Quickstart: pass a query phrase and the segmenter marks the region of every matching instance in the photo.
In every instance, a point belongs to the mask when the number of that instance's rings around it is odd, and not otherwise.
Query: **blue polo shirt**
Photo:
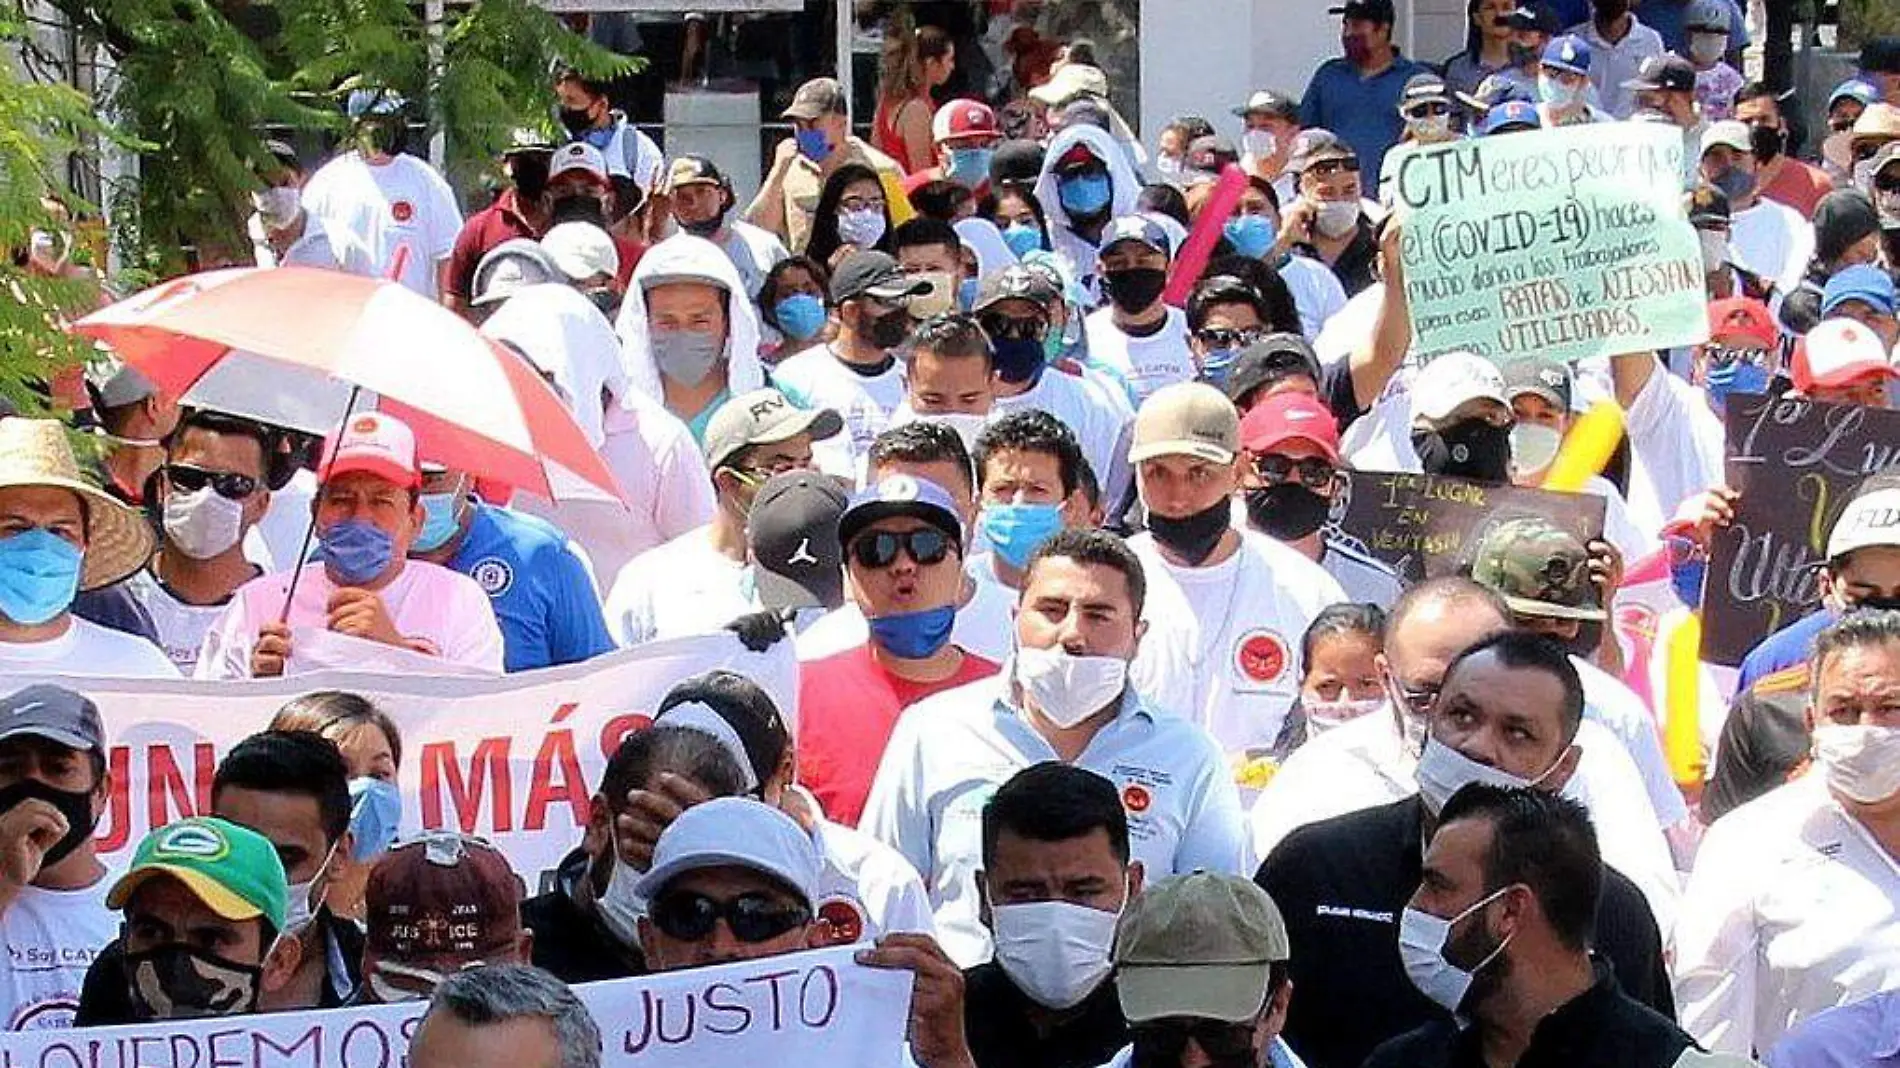
[[[1301,125],[1306,128],[1320,127],[1332,131],[1355,150],[1368,195],[1377,195],[1374,191],[1385,152],[1400,140],[1405,123],[1397,108],[1405,82],[1416,74],[1429,71],[1427,67],[1398,54],[1390,67],[1367,79],[1343,56],[1325,61],[1315,72],[1304,93],[1301,106]]]
[[[1820,632],[1839,618],[1834,612],[1822,608],[1765,637],[1742,661],[1736,692],[1745,692],[1763,677],[1807,661],[1812,654],[1814,643]]]
[[[505,668],[510,673],[585,660],[614,649],[594,587],[580,559],[567,548],[567,539],[556,527],[538,518],[478,501],[469,529],[448,567],[473,579],[489,597],[504,640]]]

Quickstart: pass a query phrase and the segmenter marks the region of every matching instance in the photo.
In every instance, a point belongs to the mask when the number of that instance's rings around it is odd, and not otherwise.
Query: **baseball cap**
[[[1836,560],[1859,549],[1874,546],[1900,547],[1900,478],[1890,474],[1870,477],[1859,486],[1830,531],[1826,551],[1828,560]]]
[[[1507,400],[1526,394],[1539,396],[1561,411],[1568,412],[1572,406],[1574,383],[1570,369],[1566,363],[1546,357],[1534,357],[1511,362],[1502,371]]]
[[[1396,20],[1395,6],[1391,0],[1346,0],[1345,3],[1328,8],[1328,14],[1341,16],[1346,19],[1361,19],[1384,24],[1393,24]]]
[[[1310,128],[1300,132],[1294,139],[1285,170],[1298,175],[1312,165],[1329,160],[1340,159],[1357,160],[1352,148],[1331,131],[1323,128]]]
[[[1711,123],[1704,131],[1701,137],[1698,150],[1699,155],[1706,155],[1712,147],[1722,146],[1743,152],[1750,151],[1750,129],[1748,125],[1738,120],[1729,119]]]
[[[1288,370],[1297,370],[1310,376],[1317,384],[1322,374],[1317,355],[1303,336],[1289,332],[1276,332],[1251,343],[1239,352],[1230,368],[1225,384],[1226,395],[1237,405],[1252,392]]]
[[[1685,30],[1692,31],[1697,30],[1727,33],[1729,29],[1729,16],[1727,6],[1717,0],[1691,0],[1682,21]]]
[[[848,503],[846,490],[835,477],[807,471],[789,471],[771,478],[757,491],[747,518],[747,536],[755,569],[757,596],[765,609],[835,607],[843,602],[842,553],[838,538],[839,522]]]
[[[1436,423],[1448,417],[1462,405],[1474,399],[1490,399],[1508,407],[1508,398],[1501,373],[1493,363],[1468,351],[1454,351],[1430,360],[1419,372],[1413,384],[1413,416]]]
[[[71,749],[104,751],[103,725],[97,706],[89,698],[66,688],[48,684],[34,684],[0,699],[0,741],[21,736],[44,738]]]
[[[542,247],[559,270],[571,281],[584,281],[603,274],[611,278],[618,277],[620,268],[618,251],[610,235],[598,225],[583,221],[570,221],[553,226],[541,239]]]
[[[1541,62],[1542,66],[1580,75],[1588,75],[1592,59],[1592,50],[1586,41],[1574,34],[1566,34],[1551,38],[1542,53]]]
[[[1239,416],[1231,400],[1211,386],[1195,381],[1162,386],[1147,398],[1136,413],[1129,462],[1138,463],[1160,456],[1187,455],[1219,464],[1231,463],[1240,449]]]
[[[1045,156],[1045,147],[1036,141],[1024,139],[1009,139],[999,144],[991,161],[990,176],[993,186],[1009,180],[1033,185],[1041,173]]]
[[[1401,112],[1421,103],[1438,102],[1449,106],[1451,102],[1449,90],[1443,78],[1428,71],[1412,75],[1404,84],[1399,101],[1399,108]]]
[[[359,471],[377,476],[405,488],[417,488],[421,479],[415,435],[406,424],[392,416],[379,412],[362,412],[352,416],[332,454],[320,474],[320,480],[326,482],[340,475]]]
[[[897,301],[929,291],[930,284],[927,280],[906,275],[893,258],[885,253],[873,250],[859,250],[846,256],[831,277],[831,295],[833,302],[838,304],[864,296],[886,301]]]
[[[288,893],[285,871],[273,845],[259,833],[216,817],[193,817],[173,822],[151,832],[138,846],[128,871],[113,884],[105,901],[108,908],[121,910],[135,890],[155,877],[173,877],[217,915],[232,922],[262,917],[278,933],[284,930]]]
[[[666,186],[669,191],[692,185],[713,185],[722,187],[727,185],[727,179],[711,159],[693,154],[675,157],[669,167]]]
[[[672,879],[692,871],[721,867],[742,867],[772,877],[802,897],[808,907],[817,903],[821,863],[812,836],[781,810],[749,797],[723,797],[691,806],[664,829],[655,845],[652,868],[636,883],[635,891],[649,902],[656,899]]]
[[[369,116],[385,116],[397,114],[406,106],[406,100],[393,90],[366,87],[352,90],[346,99],[345,106],[346,116],[351,119],[359,119]]]
[[[1533,130],[1541,127],[1541,118],[1535,105],[1525,101],[1507,100],[1489,108],[1479,130],[1481,137],[1528,129]]]
[[[1131,214],[1113,219],[1103,232],[1099,244],[1100,254],[1106,255],[1112,247],[1126,241],[1137,241],[1165,255],[1172,255],[1172,247],[1165,230],[1157,223],[1143,215]]]
[[[840,415],[831,408],[806,409],[796,406],[777,389],[764,387],[729,399],[714,412],[707,424],[704,446],[708,469],[715,470],[726,464],[735,453],[750,446],[782,442],[800,434],[810,434],[814,441],[827,439],[841,432],[843,425]]]
[[[1514,614],[1547,618],[1599,621],[1607,618],[1590,578],[1588,550],[1582,541],[1540,516],[1508,518],[1487,529],[1474,550],[1471,563],[1471,579],[1498,592]]]
[[[893,516],[916,516],[934,525],[961,544],[963,534],[961,522],[954,499],[941,487],[928,480],[900,474],[888,476],[854,494],[839,519],[838,539],[841,546],[848,546],[864,528],[881,519]]]
[[[1871,375],[1879,375],[1889,378],[1899,377],[1879,337],[1862,324],[1849,318],[1824,319],[1797,343],[1792,357],[1791,378],[1796,389],[1806,392],[1816,387],[1838,386]]]
[[[1896,288],[1892,277],[1883,270],[1870,264],[1855,264],[1839,271],[1829,278],[1823,290],[1821,313],[1825,317],[1846,301],[1859,301],[1867,304],[1883,314],[1894,315],[1896,308]]]
[[[1556,12],[1550,5],[1540,2],[1522,4],[1505,16],[1509,26],[1514,29],[1535,31],[1550,35],[1559,34],[1563,28],[1561,20]]]
[[[1251,880],[1235,875],[1197,871],[1156,881],[1128,903],[1117,925],[1113,955],[1118,996],[1125,1018],[1133,1025],[1170,1017],[1196,1017],[1237,1022],[1253,1019],[1265,1003],[1273,964],[1290,959],[1290,943],[1285,922],[1273,899]]]
[[[809,121],[830,114],[848,114],[848,99],[840,82],[831,78],[816,78],[803,83],[796,91],[789,106],[781,114],[782,118]]]
[[[96,361],[88,366],[85,377],[91,389],[94,403],[102,408],[111,409],[133,404],[155,395],[158,391],[154,383],[135,367],[115,357]]]
[[[1239,152],[1231,139],[1219,134],[1210,134],[1195,138],[1188,146],[1184,156],[1187,168],[1216,175],[1226,164],[1239,162]]]
[[[744,770],[751,772],[752,790],[775,773],[792,743],[789,729],[770,695],[754,681],[738,673],[720,668],[687,678],[670,689],[660,701],[655,723],[699,729],[718,738]]]
[[[1837,103],[1844,99],[1856,100],[1865,107],[1874,103],[1881,98],[1880,91],[1870,83],[1858,77],[1846,79],[1835,87],[1828,97],[1826,106],[1829,110]]]
[[[518,237],[502,242],[483,255],[478,263],[472,279],[472,306],[483,306],[503,301],[524,287],[555,281],[561,271],[542,244],[530,238]]]
[[[1000,139],[1001,132],[994,110],[980,101],[964,99],[949,102],[940,107],[932,118],[932,139],[939,143],[969,140],[995,141]]]
[[[1264,89],[1253,92],[1243,106],[1231,110],[1234,115],[1243,118],[1257,114],[1261,114],[1293,121],[1298,120],[1300,106],[1298,101],[1283,93],[1272,89]]]
[[[992,273],[983,280],[972,312],[980,313],[1006,300],[1027,300],[1047,310],[1052,308],[1061,298],[1061,291],[1044,273],[1020,264],[1013,264],[1000,271]]]
[[[1766,306],[1759,300],[1738,296],[1714,300],[1708,306],[1708,313],[1711,342],[1727,337],[1742,337],[1759,343],[1765,348],[1772,348],[1776,345],[1778,333],[1776,325]]]
[[[1877,36],[1863,42],[1858,62],[1859,69],[1866,72],[1893,74],[1900,74],[1900,37],[1890,36]]]
[[[1635,77],[1622,83],[1621,88],[1645,91],[1666,91],[1693,92],[1695,84],[1695,69],[1687,60],[1670,53],[1644,57]]]
[[[555,152],[550,165],[549,179],[552,180],[574,172],[584,172],[602,186],[609,185],[607,164],[604,156],[599,149],[585,142],[577,141],[560,146]]]
[[[1268,454],[1280,444],[1292,440],[1304,440],[1320,448],[1332,464],[1340,463],[1339,435],[1335,416],[1311,394],[1289,390],[1268,398],[1250,410],[1240,424],[1241,445],[1256,455]]]
[[[1855,122],[1850,132],[1850,143],[1857,145],[1861,142],[1869,140],[1883,142],[1900,136],[1900,108],[1880,100],[1865,108]]]
[[[512,950],[519,941],[522,888],[505,856],[483,840],[451,832],[432,832],[394,847],[376,861],[366,880],[364,898],[367,947],[380,958],[397,958],[406,962],[442,957],[478,957]]]
[[[1721,189],[1706,181],[1699,181],[1687,196],[1687,214],[1692,226],[1703,228],[1727,227],[1731,221],[1731,207],[1728,197]]]

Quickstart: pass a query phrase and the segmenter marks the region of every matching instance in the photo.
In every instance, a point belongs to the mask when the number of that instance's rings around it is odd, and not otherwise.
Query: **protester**
[[[1700,138],[1700,175],[1727,195],[1731,212],[1729,248],[1741,265],[1769,279],[1784,293],[1797,288],[1814,250],[1814,231],[1801,212],[1761,194],[1758,157],[1752,147],[1753,135],[1749,126],[1738,120],[1726,120],[1709,125]]]
[[[1617,120],[1628,119],[1637,108],[1636,92],[1626,84],[1634,79],[1645,61],[1663,54],[1666,50],[1661,36],[1631,13],[1629,0],[1590,0],[1592,19],[1573,27],[1567,32],[1580,38],[1590,47],[1593,58],[1588,71],[1590,81],[1604,110]]]
[[[833,78],[816,78],[801,84],[780,118],[792,121],[793,136],[778,143],[770,170],[746,212],[746,220],[781,237],[789,251],[803,254],[810,237],[820,190],[838,169],[848,164],[867,166],[877,173],[893,220],[900,223],[909,217],[908,204],[891,204],[890,199],[901,198],[902,168],[888,156],[851,133],[848,102],[843,86]]]
[[[1788,121],[1782,110],[1780,94],[1762,82],[1750,82],[1741,86],[1734,97],[1734,117],[1748,126],[1752,153],[1757,161],[1758,190],[1761,196],[1789,207],[1804,219],[1812,219],[1822,197],[1833,190],[1834,184],[1821,169],[1794,156]]]
[[[1878,333],[1847,317],[1822,321],[1796,344],[1790,376],[1795,389],[1816,402],[1889,408],[1889,384],[1900,376]]]
[[[558,101],[556,118],[572,139],[585,143],[603,154],[609,176],[628,180],[639,190],[655,189],[663,178],[663,155],[653,140],[631,123],[626,114],[612,107],[607,83],[587,78],[573,68],[562,68],[555,73],[554,87]]]
[[[854,251],[892,252],[894,248],[895,214],[877,172],[869,166],[851,163],[840,167],[825,179],[814,211],[810,237],[802,251],[805,255],[836,270],[843,259]]]
[[[429,999],[448,977],[473,969],[528,963],[532,935],[521,926],[521,883],[503,855],[482,840],[448,832],[431,832],[393,849],[375,864],[366,885],[361,1004],[387,1004]]]
[[[1251,94],[1243,106],[1233,109],[1236,117],[1243,119],[1244,129],[1241,140],[1242,155],[1241,166],[1249,175],[1261,178],[1272,184],[1280,204],[1290,200],[1296,191],[1290,176],[1285,174],[1285,164],[1294,139],[1300,131],[1300,103],[1274,89],[1262,89]]]
[[[1692,185],[1698,169],[1691,156],[1700,161],[1704,139],[1711,125],[1710,120],[1698,111],[1695,98],[1696,70],[1688,61],[1671,52],[1644,59],[1634,78],[1623,83],[1623,87],[1636,91],[1639,110],[1636,115],[1646,115],[1652,121],[1675,126],[1681,131],[1684,153],[1684,186]]]
[[[1379,662],[1388,616],[1378,605],[1349,602],[1330,606],[1319,613],[1300,640],[1303,669],[1300,697],[1275,748],[1285,755],[1326,732],[1385,709],[1386,689]]]
[[[340,691],[312,691],[289,701],[270,719],[269,732],[304,731],[318,734],[334,744],[343,757],[349,777],[351,863],[330,874],[325,905],[332,914],[358,920],[362,919],[364,887],[373,862],[387,851],[396,839],[405,806],[395,780],[402,761],[402,737],[393,719],[363,696]]]
[[[512,239],[522,238],[538,241],[551,225],[548,185],[555,146],[536,130],[521,130],[500,159],[508,183],[490,205],[468,216],[455,240],[446,269],[441,293],[444,303],[454,311],[464,312],[475,292],[473,283],[476,265],[494,248]]]
[[[957,231],[951,224],[940,219],[920,217],[906,222],[891,233],[890,252],[907,275],[927,283],[929,287],[911,298],[907,308],[912,318],[922,322],[965,309],[968,302],[964,290],[964,247]]]
[[[273,161],[258,174],[266,188],[251,194],[252,215],[245,222],[252,244],[254,261],[258,267],[306,266],[372,276],[378,272],[367,248],[346,235],[331,232],[303,207],[302,191],[309,177],[295,150],[279,140],[265,142]]]
[[[1251,177],[1233,216],[1223,226],[1223,235],[1238,255],[1263,262],[1277,273],[1289,291],[1299,315],[1299,332],[1310,341],[1317,336],[1328,320],[1345,306],[1347,296],[1337,277],[1321,261],[1293,254],[1294,237],[1285,231],[1281,209],[1282,199],[1271,183],[1257,177]]]
[[[956,68],[955,42],[938,26],[913,27],[895,18],[885,28],[879,68],[877,103],[872,120],[873,142],[879,150],[889,155],[904,172],[913,174],[924,169],[932,159],[931,140],[932,115],[937,110],[932,95],[948,81]]]
[[[1542,126],[1550,128],[1614,121],[1614,117],[1591,102],[1593,88],[1590,76],[1593,55],[1590,45],[1581,37],[1570,33],[1552,39],[1542,52],[1537,83],[1538,115]]]
[[[70,1028],[88,968],[117,934],[105,901],[107,885],[93,830],[105,811],[111,785],[103,727],[97,707],[86,697],[61,687],[36,684],[0,698],[0,804],[0,856],[0,929],[9,951],[1,994],[6,1032]]]
[[[776,235],[732,215],[736,202],[731,181],[710,158],[694,155],[676,156],[668,169],[666,187],[671,216],[682,231],[707,239],[723,249],[732,262],[749,297],[757,298],[769,272],[790,254]]]
[[[1515,65],[1512,50],[1514,39],[1510,16],[1516,9],[1515,0],[1466,0],[1466,49],[1446,60],[1444,86],[1452,91],[1469,95],[1476,93],[1481,82],[1490,76],[1510,69]],[[1447,98],[1445,117],[1449,118],[1449,102]]]
[[[1436,1019],[1380,1045],[1365,1062],[1369,1068],[1449,1064],[1473,1058],[1531,1064],[1553,1056],[1565,1064],[1670,1067],[1695,1043],[1670,1018],[1621,991],[1611,964],[1592,956],[1605,876],[1593,829],[1582,805],[1539,789],[1503,787],[1474,781],[1446,800],[1422,863],[1421,883],[1401,914],[1399,943],[1407,977],[1423,995],[1461,1019]]]
[[[421,475],[413,432],[399,420],[379,412],[354,415],[327,459],[312,516],[317,561],[263,576],[242,585],[206,635],[196,669],[198,679],[219,679],[283,675],[337,663],[356,663],[378,643],[402,651],[410,664],[419,656],[478,671],[500,672],[504,661],[502,636],[484,590],[475,581],[435,564],[406,558],[427,519],[419,498]]]
[[[409,1046],[408,1060],[418,1068],[600,1068],[604,1046],[600,1030],[587,1009],[565,984],[541,969],[516,963],[495,965],[447,976],[438,986]]]
[[[1581,413],[1577,411],[1576,378],[1567,363],[1534,357],[1511,362],[1504,371],[1505,393],[1515,421],[1510,431],[1511,480],[1518,486],[1541,487]],[[1626,560],[1638,560],[1656,547],[1656,533],[1662,528],[1664,516],[1632,516],[1630,506],[1617,486],[1599,474],[1587,477],[1581,489],[1605,501],[1603,537]],[[1734,341],[1733,326],[1722,322],[1714,304],[1710,305],[1711,343]],[[1759,303],[1747,302],[1761,314],[1754,319],[1752,310],[1744,330],[1751,332],[1766,327],[1769,336],[1762,346],[1763,351],[1773,344],[1773,328]],[[1740,357],[1739,350],[1723,349],[1732,359]],[[1716,399],[1715,390],[1709,390],[1712,405]]]
[[[1896,316],[1897,297],[1894,276],[1874,264],[1856,264],[1844,267],[1830,278],[1823,290],[1820,312],[1823,319],[1847,319],[1858,323],[1874,333],[1878,342],[1890,351],[1900,344],[1900,317]]]
[[[1085,460],[1074,436],[1062,422],[1045,412],[1029,409],[1000,418],[983,431],[975,450],[980,505],[979,526],[990,551],[973,555],[965,568],[979,579],[1020,592],[1028,560],[1050,536],[1063,529],[1088,529],[1088,503],[1082,492],[1081,475]]]
[[[768,351],[762,346],[761,357],[773,368],[793,356],[826,342],[831,326],[829,296],[830,275],[827,269],[801,254],[782,260],[768,271],[757,294],[762,323],[778,334],[779,343]]]
[[[552,157],[547,195],[552,229],[568,223],[584,223],[605,234],[615,249],[615,278],[623,284],[644,254],[645,246],[618,231],[625,229],[624,217],[634,207],[629,201],[653,184],[635,185],[615,170],[617,162],[611,163],[606,151],[582,139],[560,146]]]
[[[1283,214],[1283,228],[1296,254],[1306,256],[1330,268],[1349,299],[1371,285],[1373,265],[1378,260],[1379,242],[1362,208],[1362,162],[1352,147],[1329,129],[1309,127],[1296,138],[1286,169],[1297,176],[1298,199]]]
[[[972,100],[952,100],[935,109],[930,128],[934,149],[934,165],[913,171],[905,185],[911,190],[931,181],[948,180],[966,188],[978,199],[991,193],[991,167],[997,146],[1003,138],[995,113],[987,104]]]
[[[1625,431],[1632,470],[1641,470],[1646,478],[1631,481],[1627,498],[1633,515],[1671,517],[1684,502],[1723,482],[1724,431],[1703,393],[1661,365],[1656,353],[1646,351],[1612,356],[1609,361],[1615,400],[1625,411]]]
[[[614,316],[638,258],[623,258],[614,236],[605,228],[591,221],[576,219],[553,225],[539,243],[559,270],[563,282],[576,290],[606,316]]]
[[[1453,123],[1454,106],[1451,86],[1436,74],[1429,71],[1411,76],[1405,83],[1398,101],[1398,107],[1405,124],[1399,144],[1426,145],[1448,143],[1459,135]],[[1478,92],[1476,83],[1456,90],[1467,94]],[[1488,86],[1493,83],[1491,78],[1485,76],[1481,81]],[[1481,2],[1502,3],[1508,0],[1481,0]],[[1381,171],[1381,185],[1385,176]],[[1455,64],[1460,57],[1454,57]]]
[[[94,958],[88,969],[72,1026],[81,1028],[206,1017],[247,1015],[271,1010],[274,999],[289,986],[301,964],[302,940],[283,936],[287,929],[287,880],[276,850],[262,834],[215,817],[191,817],[155,829],[140,842],[124,875],[114,883],[105,900],[106,907],[123,913],[119,936]]]
[[[1403,127],[1397,104],[1404,85],[1413,75],[1426,72],[1420,63],[1400,55],[1395,37],[1396,10],[1391,0],[1348,0],[1340,7],[1342,56],[1324,61],[1314,73],[1301,99],[1300,126],[1336,131],[1360,163],[1378,175],[1387,150],[1398,142]]]
[[[1034,181],[1033,196],[1044,214],[1049,249],[1087,294],[1098,291],[1099,248],[1110,221],[1133,213],[1140,184],[1127,158],[1108,132],[1088,124],[1067,127],[1049,141],[1040,173]]]
[[[1110,223],[1101,235],[1099,277],[1109,305],[1089,315],[1086,325],[1090,357],[1126,383],[1136,405],[1164,386],[1193,380],[1197,373],[1183,313],[1161,300],[1174,250],[1163,228],[1142,216],[1122,216]]]

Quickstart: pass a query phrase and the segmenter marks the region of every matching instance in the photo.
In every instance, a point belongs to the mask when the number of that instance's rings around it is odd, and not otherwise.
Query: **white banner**
[[[853,962],[854,947],[840,947],[752,961],[574,987],[603,1034],[603,1068],[723,1068],[765,1064],[897,1066],[905,1063],[904,1040],[912,975],[908,971],[867,968]],[[0,1034],[0,1064],[7,1068],[404,1068],[425,1004],[412,1004],[232,1017],[91,1029]]]
[[[343,690],[366,696],[396,721],[402,737],[403,834],[447,828],[485,837],[502,850],[533,893],[562,856],[577,845],[607,758],[626,734],[646,725],[665,692],[685,677],[722,666],[752,678],[774,697],[793,731],[798,669],[789,639],[763,654],[750,653],[731,635],[723,633],[648,644],[580,664],[506,676],[422,676],[333,671],[287,678],[213,683],[11,675],[0,686],[6,693],[37,680],[65,686],[90,696],[100,708],[110,749],[111,797],[97,832],[102,861],[114,869],[125,866],[138,842],[154,827],[211,810],[211,787],[217,762],[234,744],[267,726],[277,710],[292,698],[316,690]]]

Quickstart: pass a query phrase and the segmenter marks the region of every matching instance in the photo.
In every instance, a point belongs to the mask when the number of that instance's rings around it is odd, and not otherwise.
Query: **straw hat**
[[[89,590],[114,583],[142,567],[155,549],[156,536],[139,513],[83,479],[66,435],[66,425],[54,420],[11,417],[0,420],[0,490],[15,487],[55,487],[75,492],[86,505],[88,542],[78,588]]]

